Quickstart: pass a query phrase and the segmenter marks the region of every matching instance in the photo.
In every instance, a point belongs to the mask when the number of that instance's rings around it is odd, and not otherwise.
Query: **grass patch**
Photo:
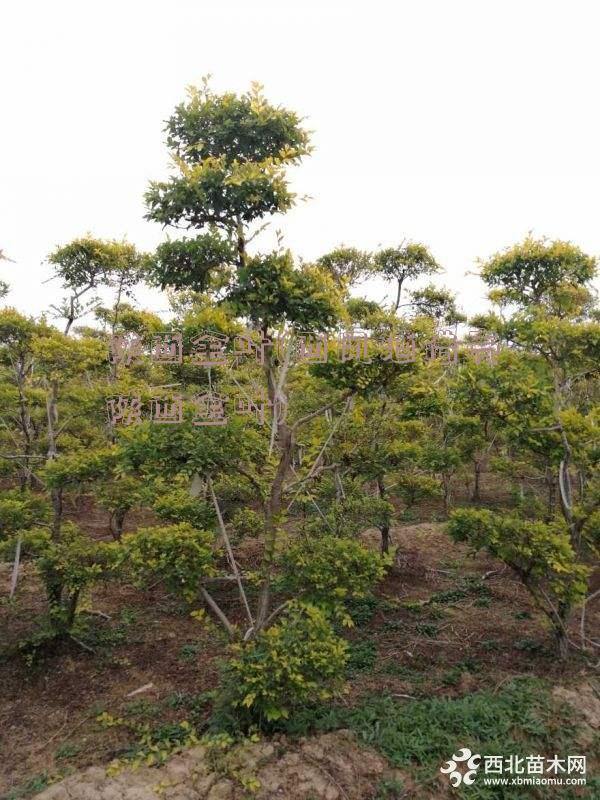
[[[203,651],[204,647],[201,642],[190,642],[192,643],[187,643],[181,646],[179,653],[179,659],[183,661],[190,661],[196,659],[199,654]]]
[[[56,760],[73,758],[81,752],[82,748],[80,744],[67,742],[62,744],[56,751],[54,755]]]
[[[377,650],[375,645],[372,641],[364,640],[361,640],[350,643],[348,663],[347,664],[347,672],[349,676],[362,672],[373,669],[377,658]]]
[[[44,772],[33,777],[20,786],[13,789],[5,796],[4,800],[20,800],[29,797],[42,791],[49,786],[50,780],[48,773]]]
[[[152,718],[157,717],[161,712],[160,706],[145,699],[141,699],[127,704],[124,711],[125,715],[129,717]]]
[[[574,743],[576,728],[570,713],[557,706],[543,682],[531,677],[508,682],[497,692],[482,690],[460,698],[431,698],[406,702],[382,696],[367,698],[354,708],[334,707],[316,709],[296,717],[291,726],[291,733],[301,733],[349,728],[355,731],[361,741],[382,753],[394,767],[408,770],[419,783],[431,785],[441,779],[439,768],[459,748],[468,747],[474,752],[486,755],[568,754],[578,752],[580,748]],[[477,782],[452,796],[478,800],[523,800],[523,787],[485,787]],[[546,797],[534,787],[527,787],[528,797]],[[569,797],[568,786],[560,797]]]

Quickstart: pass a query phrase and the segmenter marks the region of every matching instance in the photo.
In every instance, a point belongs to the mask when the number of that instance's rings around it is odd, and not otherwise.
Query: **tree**
[[[16,435],[20,453],[5,454],[5,458],[15,461],[19,466],[19,482],[23,490],[28,483],[32,488],[36,480],[33,468],[36,460],[43,460],[43,456],[35,452],[35,443],[39,436],[40,424],[39,414],[34,410],[33,387],[34,340],[48,330],[46,326],[20,314],[14,309],[8,308],[0,311],[0,362],[3,368],[5,385],[14,386],[14,393],[10,391],[10,396],[4,398],[4,406],[11,409],[13,417],[16,421]]]
[[[579,290],[586,287],[597,272],[597,263],[595,258],[586,254],[578,247],[569,242],[558,240],[551,242],[546,239],[536,239],[529,235],[523,241],[496,254],[481,264],[481,277],[493,290],[492,298],[503,304],[511,303],[522,309],[534,306],[544,306],[560,317],[568,312],[566,296],[570,291],[581,298]]]
[[[269,104],[256,84],[240,98],[232,94],[215,95],[206,84],[200,89],[191,89],[187,103],[180,104],[167,123],[167,142],[180,171],[166,181],[152,183],[146,195],[149,219],[167,225],[199,231],[193,242],[164,242],[152,266],[155,281],[166,287],[203,291],[215,286],[224,287],[223,301],[252,325],[263,352],[263,378],[273,417],[266,461],[270,463],[266,488],[252,471],[242,467],[264,494],[265,549],[261,571],[262,583],[255,618],[249,613],[253,632],[261,630],[269,616],[275,545],[284,510],[283,500],[298,427],[319,412],[311,412],[293,423],[288,422],[287,376],[291,365],[291,350],[283,357],[275,353],[273,338],[275,329],[323,330],[333,326],[339,315],[339,302],[333,279],[317,266],[296,266],[290,253],[282,250],[251,256],[247,246],[257,232],[252,226],[270,214],[287,211],[294,203],[285,170],[309,152],[309,137],[295,113]]]
[[[415,290],[410,293],[411,300],[410,305],[415,309],[415,313],[429,317],[448,326],[452,326],[462,322],[466,322],[466,316],[460,312],[456,305],[455,295],[447,289],[435,287],[432,283],[422,288]]]
[[[592,293],[588,284],[596,273],[596,260],[570,243],[528,239],[491,259],[482,267],[482,277],[493,288],[489,296],[501,305],[512,305],[516,310],[508,319],[492,315],[479,321],[483,328],[494,331],[521,354],[525,367],[504,377],[504,384],[512,388],[498,397],[499,381],[480,383],[487,397],[487,408],[505,428],[508,444],[513,444],[521,459],[543,457],[551,489],[558,486],[559,514],[555,508],[553,494],[544,522],[520,520],[504,521],[497,515],[474,521],[461,516],[453,533],[482,542],[491,547],[515,569],[530,591],[541,592],[556,632],[559,652],[564,658],[570,642],[568,626],[574,604],[585,599],[585,585],[589,571],[587,564],[598,557],[593,520],[600,505],[596,476],[598,460],[597,394],[593,387],[600,370],[600,326],[592,314]],[[546,589],[530,585],[537,570],[549,582]],[[523,566],[526,558],[545,562],[541,567]],[[569,563],[568,567],[557,555],[558,550]],[[521,380],[529,368],[530,376],[523,384]],[[509,548],[521,546],[523,550],[517,554]],[[521,510],[525,517],[536,508]],[[583,634],[582,647],[591,643]],[[564,583],[572,578],[571,590]]]
[[[331,274],[341,288],[348,289],[353,285],[371,274],[374,267],[372,254],[353,247],[347,247],[342,245],[317,259],[317,264]]]
[[[396,312],[400,306],[402,288],[406,281],[439,272],[441,268],[425,245],[417,243],[410,243],[384,249],[374,254],[373,259],[376,271],[387,281],[395,281],[397,285],[397,293],[393,311]]]
[[[102,285],[114,286],[116,290],[116,298],[113,321],[113,331],[118,319],[118,312],[123,296],[129,294],[133,286],[139,282],[142,276],[144,260],[133,245],[124,241],[105,241],[88,236],[74,240],[68,244],[57,248],[48,256],[48,261],[55,269],[55,277],[61,279],[63,286],[69,293],[60,306],[53,308],[59,316],[66,318],[65,334],[68,334],[75,320],[84,315],[97,301],[97,297],[83,305],[82,297]]]

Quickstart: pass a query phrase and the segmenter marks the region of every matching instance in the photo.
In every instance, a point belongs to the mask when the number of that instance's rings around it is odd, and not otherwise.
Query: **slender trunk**
[[[283,380],[276,381],[271,344],[265,348],[265,361],[264,368],[269,400],[276,420],[275,444],[279,454],[279,460],[265,509],[265,548],[262,566],[262,586],[260,591],[256,616],[255,631],[260,630],[269,616],[272,574],[278,528],[281,520],[284,483],[291,466],[294,447],[294,437],[292,428],[286,423],[287,399],[283,393]],[[266,338],[266,331],[263,329],[263,337]]]
[[[546,511],[547,520],[551,520],[554,515],[556,504],[556,479],[551,470],[547,467],[545,479],[547,490],[547,513]]]
[[[557,629],[555,638],[558,655],[561,660],[566,660],[569,654],[569,643],[566,635],[563,630]]]
[[[566,659],[569,653],[569,642],[567,634],[567,626],[571,612],[571,608],[569,604],[564,602],[558,602],[558,616],[559,618],[555,624],[555,635],[557,650],[561,660]]]
[[[111,339],[114,339],[116,328],[118,321],[119,313],[124,282],[124,276],[121,275],[119,282],[113,313],[111,324]],[[109,383],[115,383],[118,377],[118,360],[116,359],[110,363]]]
[[[23,534],[19,533],[17,540],[10,587],[9,594],[9,599],[12,599],[16,591],[17,584],[20,564],[21,549],[22,545]]]
[[[77,590],[70,595],[69,595],[67,604],[66,613],[65,626],[67,631],[70,631],[74,624],[77,607],[79,596],[79,590]]]
[[[18,422],[24,441],[23,449],[24,461],[20,471],[19,482],[21,490],[25,489],[28,483],[32,483],[33,479],[29,458],[32,453],[33,436],[35,432],[33,427],[28,404],[25,394],[26,379],[31,369],[31,365],[26,360],[26,356],[21,355],[16,364],[13,361],[13,366],[18,396],[19,409]]]
[[[471,500],[474,502],[479,502],[481,498],[480,497],[480,487],[481,467],[481,463],[479,459],[474,459],[474,483],[473,490],[471,496]]]
[[[383,554],[389,553],[390,533],[390,529],[389,522],[387,522],[380,527],[381,535],[381,550]],[[379,497],[381,500],[385,500],[385,487],[383,477],[379,474],[377,477],[377,485]]]
[[[227,617],[204,586],[200,586],[200,591],[205,601],[214,612],[232,639],[235,634],[235,628],[230,622]]]
[[[246,263],[246,244],[243,224],[240,218],[238,218],[236,227],[238,258],[238,267],[241,268],[245,267]]]
[[[58,381],[52,380],[49,385],[46,400],[48,445],[47,456],[48,461],[54,460],[57,456],[56,433],[56,425],[58,421]],[[63,510],[63,492],[62,488],[52,488],[50,493],[53,510],[52,531],[52,539],[56,542],[60,541],[62,514]]]
[[[336,490],[336,501],[340,502],[345,499],[345,493],[339,467],[336,467],[334,473],[335,484]]]
[[[443,493],[443,497],[444,513],[447,515],[449,512],[451,501],[451,485],[449,476],[443,475],[442,479]]]
[[[121,509],[111,512],[109,523],[111,534],[115,541],[120,541],[122,537],[125,518],[128,511]]]
[[[53,514],[51,530],[52,532],[52,540],[55,542],[60,542],[63,510],[63,490],[61,488],[51,490],[51,501],[53,509]]]
[[[581,547],[581,538],[579,526],[578,526],[573,509],[573,496],[570,471],[570,459],[571,453],[570,448],[567,442],[565,433],[561,430],[565,451],[565,455],[560,464],[558,485],[559,489],[560,504],[564,519],[569,527],[571,542],[576,552],[579,554]]]
[[[401,278],[403,279],[398,279],[397,292],[396,300],[394,309],[394,313],[396,313],[400,305],[401,296],[403,281],[405,279]]]
[[[514,563],[510,565],[519,576],[524,585],[529,592],[539,610],[547,616],[552,626],[558,654],[561,659],[565,659],[569,651],[569,642],[567,628],[572,608],[568,602],[559,601],[556,607],[541,587],[536,585],[531,579],[530,570],[525,572]]]
[[[290,426],[281,422],[278,426],[278,444],[280,452],[280,458],[267,503],[265,519],[265,550],[263,558],[262,573],[263,582],[259,598],[256,616],[256,630],[260,629],[268,617],[270,606],[272,573],[278,528],[281,518],[283,491],[285,478],[290,468],[293,448],[293,436]]]

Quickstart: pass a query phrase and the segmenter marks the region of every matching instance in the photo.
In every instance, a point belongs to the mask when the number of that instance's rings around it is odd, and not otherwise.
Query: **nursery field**
[[[414,521],[393,527],[390,540],[401,555],[373,596],[353,602],[350,612],[356,625],[345,634],[351,646],[344,694],[326,709],[313,710],[284,728],[292,738],[350,727],[360,748],[364,744],[383,755],[391,778],[373,777],[371,789],[382,797],[446,797],[447,788],[439,771],[445,745],[453,749],[453,736],[498,742],[506,750],[531,700],[540,728],[531,740],[551,749],[565,742],[590,751],[598,734],[589,723],[600,724],[600,689],[596,672],[580,657],[565,663],[556,659],[551,634],[517,580],[502,563],[451,543],[439,519],[444,509],[430,502],[415,510]],[[0,719],[2,761],[1,797],[26,797],[60,778],[93,765],[103,765],[144,751],[140,729],[143,725],[167,749],[186,738],[181,723],[188,723],[199,737],[209,728],[221,661],[226,655],[227,639],[203,629],[184,606],[157,586],[146,592],[118,583],[97,584],[89,598],[90,615],[83,614],[77,634],[79,641],[27,668],[8,656],[13,648],[34,632],[44,614],[43,588],[32,567],[27,564],[20,574],[16,606],[2,605],[0,623],[10,638],[4,644],[0,673],[6,700]],[[110,539],[107,514],[96,508],[89,495],[77,498],[66,514],[96,539]],[[245,571],[255,569],[262,543],[246,540],[238,562]],[[491,507],[500,501],[495,476],[485,473],[481,487]],[[460,706],[469,697],[478,698],[488,717],[483,735],[477,709]],[[239,614],[230,589],[218,598],[232,618]],[[379,547],[379,532],[373,529],[362,532],[361,540],[371,548]],[[3,564],[1,593],[8,592],[11,564]],[[415,727],[418,738],[405,749],[415,713],[421,716]],[[152,522],[148,514],[132,515],[131,527]],[[600,608],[590,615],[590,626],[600,629]],[[390,728],[383,736],[373,732],[376,719]],[[449,701],[428,714],[427,703],[436,699]],[[587,769],[597,768],[600,751],[595,749]],[[106,726],[101,717],[107,714],[123,723]],[[504,726],[509,713],[509,730],[494,731],[494,723]]]
[[[61,284],[65,298],[36,318],[6,304],[0,310],[0,786],[3,800],[40,795],[40,800],[384,800],[422,798],[597,798],[600,714],[600,311],[597,292],[598,260],[571,242],[529,236],[477,264],[488,310],[471,316],[438,277],[444,269],[426,244],[410,241],[369,252],[344,245],[307,262],[285,248],[282,231],[265,230],[297,202],[287,173],[311,153],[310,136],[296,112],[270,104],[257,84],[244,94],[214,93],[207,80],[176,107],[165,128],[171,173],[148,184],[145,219],[167,230],[155,252],[89,234],[55,248],[47,257],[49,279]],[[143,285],[163,294],[165,311],[149,312],[136,300]],[[360,292],[372,277],[390,290],[380,302]]]

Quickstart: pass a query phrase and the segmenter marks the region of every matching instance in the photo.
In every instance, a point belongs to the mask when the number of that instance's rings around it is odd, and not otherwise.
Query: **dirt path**
[[[141,767],[136,770],[125,770],[113,777],[107,777],[105,769],[92,767],[52,786],[37,796],[37,800],[156,800],[159,796],[167,800],[238,800],[252,790],[252,796],[259,800],[364,800],[374,796],[381,778],[392,775],[381,757],[358,746],[353,735],[346,730],[292,743],[283,738],[269,742],[257,742],[236,746],[225,755],[211,756],[205,747],[197,746],[182,754],[175,756],[164,765],[154,769]]]

